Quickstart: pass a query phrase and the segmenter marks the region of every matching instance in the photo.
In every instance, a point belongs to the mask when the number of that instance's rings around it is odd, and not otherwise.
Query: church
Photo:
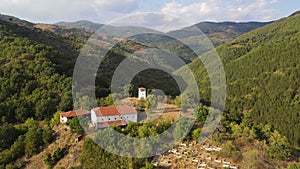
[[[121,126],[125,126],[126,125],[130,122],[138,122],[138,113],[136,109],[135,108],[128,105],[119,105],[121,106],[116,106],[98,107],[94,108],[90,111],[82,110],[75,110],[67,112],[61,113],[60,116],[60,122],[64,124],[65,123],[70,119],[75,117],[82,116],[83,116],[90,120],[95,129],[101,129],[106,128],[113,125]],[[138,88],[138,100],[142,99],[146,100],[146,88],[142,87]]]
[[[137,122],[138,120],[138,114],[135,108],[132,107],[127,105],[122,105],[124,106],[113,106],[101,107],[93,108],[91,111],[91,119],[92,123],[95,128],[96,129],[100,129],[108,127],[112,125],[123,126],[127,125],[130,122]]]

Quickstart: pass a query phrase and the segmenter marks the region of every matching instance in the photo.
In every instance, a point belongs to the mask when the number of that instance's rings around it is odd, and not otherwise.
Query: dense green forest
[[[224,23],[210,32],[211,24],[202,24],[204,31],[211,39],[215,38],[214,45],[219,45],[217,51],[224,63],[227,80],[227,98],[226,111],[223,118],[223,127],[214,136],[215,141],[225,144],[225,151],[219,155],[233,158],[236,162],[248,164],[244,159],[249,157],[253,161],[260,156],[257,152],[262,153],[263,158],[276,166],[276,160],[288,160],[292,157],[299,157],[295,148],[300,145],[300,93],[299,89],[300,63],[299,57],[300,49],[300,14],[296,13],[291,16],[272,23],[256,23],[236,25],[233,30],[227,30],[229,23]],[[0,15],[0,22],[0,123],[0,169],[13,165],[15,160],[23,156],[28,158],[38,153],[55,139],[52,128],[59,123],[59,111],[68,111],[73,109],[72,94],[72,78],[73,68],[80,49],[92,33],[78,29],[44,25],[38,25],[12,17]],[[187,62],[197,78],[203,103],[209,105],[210,97],[210,91],[208,75],[199,59],[192,61],[196,56],[186,46],[164,37],[152,36],[149,40],[138,37],[118,42],[108,53],[99,69],[96,78],[96,93],[99,105],[111,105],[110,84],[113,71],[123,59],[138,51],[153,48],[162,47],[174,52]],[[139,159],[120,157],[112,154],[99,147],[92,140],[87,139],[83,146],[83,152],[79,159],[83,168],[97,168],[101,162],[104,168],[154,168],[149,162],[152,158],[143,158]],[[174,79],[165,72],[154,70],[145,70],[133,78],[131,91],[136,91],[137,87],[143,86],[147,88],[159,88],[169,95],[175,96],[179,94],[179,90]],[[171,122],[160,123],[132,123],[123,131],[119,128],[115,128],[124,134],[135,137],[156,136],[170,126]],[[207,109],[201,106],[195,113],[197,121],[195,126],[189,134],[182,139],[181,129],[175,129],[174,137],[188,141],[195,141],[201,133],[201,129],[196,127],[202,126],[208,113]],[[55,152],[46,155],[43,160],[50,168],[63,157],[67,150],[58,148]],[[78,119],[73,119],[69,124],[72,133],[83,133],[82,128],[78,127]],[[107,43],[112,43],[114,37],[103,37],[102,42]],[[220,45],[245,32],[256,29],[235,39],[223,45]],[[145,44],[134,42],[135,38],[144,40]],[[254,147],[253,151],[248,151],[245,145]],[[249,166],[254,168],[260,165],[259,162]],[[212,53],[208,52],[200,57],[206,57]],[[78,22],[79,26],[83,27],[85,22]],[[179,48],[171,48],[176,44]],[[132,92],[132,97],[137,94]],[[159,54],[154,57],[159,58]],[[220,31],[222,35],[220,40]],[[179,71],[175,73],[184,73]]]
[[[51,117],[58,109],[63,110],[68,110],[72,109],[71,80],[70,76],[73,63],[76,58],[76,50],[70,41],[54,34],[30,27],[20,26],[14,23],[4,21],[0,21],[1,25],[0,33],[1,39],[0,45],[2,49],[0,53],[0,81],[1,87],[0,104],[1,124],[8,123],[24,122],[28,118],[33,117],[40,120]]]
[[[224,45],[219,46],[216,50],[224,63],[227,81],[227,99],[226,106],[227,116],[238,123],[241,122],[244,113],[249,112],[254,123],[270,124],[281,133],[286,136],[292,145],[296,146],[300,146],[300,123],[299,119],[300,115],[300,93],[299,88],[300,62],[299,58],[300,48],[300,14],[293,15],[247,33]],[[201,97],[209,103],[210,99],[210,87],[208,75],[200,59],[195,59],[189,66],[194,72],[199,84]],[[208,52],[200,57],[208,57],[212,54]]]

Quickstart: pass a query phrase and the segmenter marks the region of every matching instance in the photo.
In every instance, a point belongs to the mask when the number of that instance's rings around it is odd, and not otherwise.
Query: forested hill
[[[82,29],[95,32],[99,29],[104,26],[104,24],[100,24],[89,21],[83,20],[79,21],[73,22],[60,22],[56,23],[56,25],[65,26],[70,26],[75,28]]]
[[[201,30],[204,34],[208,36],[212,42],[216,45],[218,45],[228,41],[232,40],[242,34],[258,28],[266,25],[272,23],[270,22],[240,22],[242,23],[234,22],[201,22],[199,23],[194,25],[190,27],[187,27],[182,29],[169,32],[168,34],[173,35],[174,35],[183,39],[192,39],[196,37],[196,36],[200,36],[199,31],[195,30],[195,26],[196,27]]]
[[[30,22],[29,22],[25,20],[20,19],[13,16],[8,15],[0,14],[0,20],[2,20],[12,22],[19,24],[30,26],[32,26],[35,24]]]
[[[300,75],[300,15],[299,12],[268,25],[245,34],[230,42],[218,47],[217,51],[224,63],[227,81],[227,100],[226,109],[228,112],[227,116],[233,120],[239,122],[245,113],[250,113],[252,120],[256,123],[269,123],[287,137],[293,145],[300,145],[300,83],[299,79]],[[199,84],[201,91],[201,96],[209,101],[210,90],[208,76],[200,60],[196,59],[189,65],[198,78]],[[200,57],[207,57],[212,53],[208,52]]]
[[[1,90],[0,97],[0,108],[1,124],[8,123],[24,122],[27,118],[32,117],[41,120],[45,118],[50,118],[58,109],[63,110],[68,110],[72,109],[71,84],[71,80],[70,76],[78,53],[75,46],[80,46],[76,42],[53,33],[32,27],[19,24],[13,22],[0,20],[0,86]]]

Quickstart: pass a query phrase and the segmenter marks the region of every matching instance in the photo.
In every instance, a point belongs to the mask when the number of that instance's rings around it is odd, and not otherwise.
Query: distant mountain
[[[114,26],[101,24],[83,20],[84,21],[70,22],[60,22],[56,23],[56,25],[73,27],[87,31],[95,32],[98,31],[98,33],[106,34],[107,35],[117,37],[126,37],[131,36],[133,35],[147,32],[148,33],[157,33],[159,32],[152,29],[140,27],[130,26]]]
[[[266,123],[270,124],[288,138],[292,145],[299,146],[300,142],[300,83],[299,79],[300,75],[300,18],[300,13],[298,12],[288,17],[277,21],[242,35],[234,40],[227,43],[216,48],[217,53],[219,54],[224,64],[227,81],[227,100],[226,109],[228,112],[227,116],[238,121],[242,118],[244,113],[249,112],[254,123]],[[200,59],[195,59],[189,66],[193,71],[198,80],[202,98],[210,102],[210,84],[207,73]],[[209,52],[201,56],[203,59],[208,57],[213,53]],[[179,70],[178,73],[184,73]]]
[[[169,32],[168,34],[176,36],[182,39],[187,38],[193,36],[200,36],[199,31],[195,31],[194,27],[196,27],[201,30],[204,34],[209,35],[220,33],[221,33],[225,36],[232,39],[242,34],[250,31],[263,26],[272,22],[239,22],[241,23],[235,22],[202,22],[182,29]]]
[[[198,46],[197,52],[198,54],[202,54],[212,49],[210,46],[207,46],[208,41],[202,40],[200,40],[207,37],[214,46],[216,47],[220,45],[230,41],[239,36],[245,33],[263,26],[272,22],[246,22],[242,23],[232,22],[202,22],[179,30],[172,31],[168,33],[169,35],[174,36],[180,39],[190,46]]]
[[[200,30],[212,40],[215,45],[218,45],[229,41],[242,34],[263,26],[272,22],[244,22],[240,23],[232,22],[221,22],[217,23],[213,22],[202,22],[189,27],[178,30],[168,32],[167,34],[177,38],[182,39],[192,38],[197,36],[201,36],[198,30],[194,30],[195,27],[199,28]],[[95,32],[104,26],[104,24],[95,23],[90,21],[82,20],[81,21],[71,22],[59,22],[55,24],[65,26],[70,26],[76,28]],[[106,25],[107,28],[112,31],[119,32],[120,35],[125,34],[129,32],[129,30],[133,31],[134,33],[143,31],[147,30],[148,32],[150,29],[138,27],[122,27],[110,26]],[[154,30],[151,31],[155,32]]]
[[[37,28],[47,31],[49,31],[56,34],[62,35],[62,36],[71,38],[76,39],[87,40],[93,33],[89,31],[87,31],[80,29],[69,26],[64,26],[49,24],[35,24],[34,27]]]
[[[20,19],[12,16],[0,14],[0,20],[2,20],[16,23],[28,26],[32,26],[35,24],[24,20],[22,20]]]
[[[105,25],[103,24],[95,23],[90,21],[84,20],[80,20],[82,21],[70,22],[59,22],[54,24],[62,26],[68,26],[76,28],[94,32],[98,30],[99,29]]]
[[[173,52],[181,58],[188,63],[198,56],[190,53],[193,52],[188,47],[192,46],[196,47],[196,53],[200,55],[206,52],[219,45],[229,41],[244,33],[260,27],[270,23],[270,22],[265,23],[255,22],[236,23],[234,22],[224,22],[220,23],[208,22],[199,23],[190,27],[182,28],[184,29],[169,32],[165,34],[159,32],[151,29],[139,27],[119,26],[113,26],[100,24],[88,21],[79,21],[75,22],[63,22],[55,23],[58,25],[69,26],[80,29],[94,32],[100,29],[101,33],[116,37],[121,37],[130,36],[136,34],[140,34],[133,37],[133,39],[140,43],[141,43],[162,49],[165,49]],[[208,44],[208,40],[200,40],[205,39],[204,35],[209,38],[209,39],[213,45]],[[202,33],[197,29],[196,31],[195,28],[199,28],[204,33]],[[175,51],[174,46],[178,46]],[[184,44],[178,41],[180,39]],[[175,37],[176,39],[172,38]]]

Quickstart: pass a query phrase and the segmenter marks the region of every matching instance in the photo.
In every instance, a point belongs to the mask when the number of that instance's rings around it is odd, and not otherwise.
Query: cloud
[[[51,23],[59,21],[73,21],[85,19],[101,23],[109,23],[114,20],[119,18],[140,12],[160,12],[179,17],[192,23],[205,21],[244,21],[255,20],[264,21],[272,19],[276,16],[278,11],[271,8],[281,0],[229,0],[202,0],[186,1],[182,0],[172,1],[166,0],[158,1],[130,0],[50,0],[1,0],[0,11],[5,14],[16,16],[34,22],[44,22]],[[165,18],[166,24],[167,26],[171,24],[171,18]],[[158,2],[161,5],[157,5]],[[176,25],[172,25],[173,28]]]
[[[15,15],[15,16],[35,22],[54,22],[62,20],[71,21],[79,20],[84,19],[92,20],[102,22],[106,22],[123,15],[126,13],[130,13],[138,8],[138,1],[134,0],[71,0],[73,1],[67,0],[1,0],[0,11],[5,14]]]
[[[207,0],[203,1],[194,3],[184,6],[181,4],[175,1],[168,3],[161,9],[161,12],[181,17],[188,20],[196,20],[197,18],[202,19],[209,19],[210,16],[216,14],[219,10],[219,5],[217,0]]]
[[[138,8],[138,4],[136,0],[94,0],[94,7],[98,8],[96,9],[98,10],[102,10],[111,12],[122,13],[126,13],[131,12],[137,9]]]
[[[206,20],[207,21],[226,21],[230,20],[235,21],[246,21],[255,20],[266,21],[272,19],[276,13],[275,9],[269,8],[270,5],[278,2],[278,0],[258,0],[250,1],[246,2],[242,0],[234,0],[230,1],[222,0],[200,0],[191,4],[185,5],[185,6],[178,2],[174,1],[165,4],[165,5],[161,10],[161,12],[181,17],[191,22],[198,22]]]
[[[179,29],[185,27],[190,26],[191,24],[180,19],[180,18],[160,13],[139,13],[131,15],[121,18],[121,19],[111,23],[110,24],[118,26],[132,26],[143,27],[153,29],[162,32],[167,32],[171,30]]]

